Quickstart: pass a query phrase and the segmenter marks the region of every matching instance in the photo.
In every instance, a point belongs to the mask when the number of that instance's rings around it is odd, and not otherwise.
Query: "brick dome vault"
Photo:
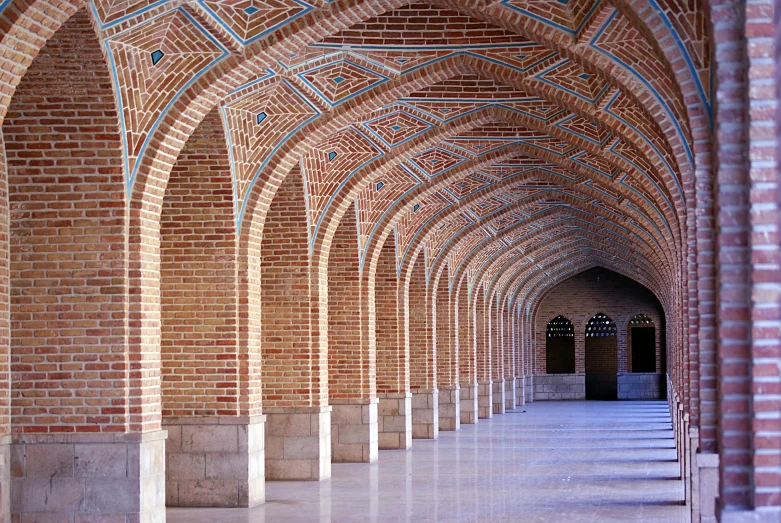
[[[651,315],[666,339],[666,371],[683,473],[699,497],[696,455],[715,455],[703,474],[719,483],[721,507],[750,508],[781,503],[781,473],[750,459],[765,438],[750,418],[781,382],[771,368],[769,389],[752,388],[748,371],[728,366],[715,355],[749,362],[757,340],[769,340],[778,351],[777,313],[760,325],[748,321],[777,300],[778,267],[756,252],[776,252],[775,196],[774,139],[775,92],[748,89],[731,71],[751,71],[752,82],[773,78],[752,59],[772,55],[766,29],[773,4],[694,0],[447,0],[418,3],[389,0],[111,0],[89,2],[7,0],[0,2],[4,190],[0,245],[11,261],[0,265],[0,298],[11,319],[0,326],[0,440],[18,446],[87,441],[95,445],[123,444],[138,455],[168,453],[168,497],[130,501],[126,513],[164,514],[164,505],[190,504],[170,458],[193,426],[217,439],[239,437],[234,459],[249,460],[235,505],[262,502],[265,479],[325,479],[332,461],[373,461],[379,448],[407,448],[410,437],[428,437],[532,399],[533,374],[544,364],[544,326],[552,317],[537,317],[542,300],[561,283],[592,268],[607,269],[642,285],[661,308],[625,312]],[[727,418],[735,422],[735,439],[718,437]],[[773,208],[749,217],[749,205],[759,201]],[[162,482],[166,472],[153,466],[145,474]],[[293,460],[291,437],[306,449]],[[747,112],[748,101],[771,111]],[[13,512],[36,512],[19,501]],[[28,470],[17,481],[34,481]]]

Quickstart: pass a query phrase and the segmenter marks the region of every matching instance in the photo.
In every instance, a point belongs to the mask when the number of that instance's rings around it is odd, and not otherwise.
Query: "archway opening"
[[[574,329],[572,322],[564,316],[558,315],[547,324],[546,329],[546,372],[549,374],[575,374],[575,352]]]
[[[585,360],[586,382],[586,399],[601,400],[617,400],[617,355],[616,324],[612,319],[603,313],[598,313],[590,319],[586,326],[585,333]]]
[[[639,314],[630,319],[628,331],[629,345],[630,354],[629,355],[628,371],[634,373],[657,373],[656,360],[657,345],[656,340],[656,330],[654,322],[651,318],[643,314]]]

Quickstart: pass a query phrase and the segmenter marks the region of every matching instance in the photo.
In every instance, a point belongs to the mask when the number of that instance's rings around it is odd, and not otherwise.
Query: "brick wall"
[[[329,397],[333,399],[366,398],[375,397],[375,356],[369,352],[368,339],[362,339],[361,318],[361,296],[357,233],[355,211],[351,207],[342,219],[332,240],[328,263],[328,357]]]
[[[432,292],[435,297],[436,313],[436,322],[434,331],[435,349],[437,360],[437,387],[451,387],[459,383],[459,358],[456,337],[457,337],[454,301],[448,288],[448,271],[446,267],[439,277],[432,283],[434,286]]]
[[[375,289],[377,388],[377,393],[403,393],[409,391],[409,349],[405,345],[400,329],[402,326],[403,312],[395,261],[395,245],[393,235],[390,235],[382,248],[378,261],[374,277]]]
[[[413,264],[409,274],[408,291],[408,338],[410,357],[409,361],[410,371],[410,388],[425,390],[436,388],[436,356],[433,350],[431,323],[431,309],[425,275],[425,266],[422,251]]]
[[[605,269],[598,268],[589,270],[566,280],[555,287],[544,296],[537,308],[534,321],[535,337],[535,373],[546,373],[546,340],[545,329],[549,321],[559,315],[566,317],[573,323],[575,338],[576,360],[576,372],[581,373],[585,372],[585,329],[588,322],[594,315],[601,312],[609,316],[617,325],[617,335],[614,339],[617,347],[617,367],[619,371],[626,371],[626,334],[629,318],[642,312],[652,318],[656,324],[661,324],[662,308],[658,301],[648,289],[628,278]]]
[[[327,384],[319,382],[320,370],[312,360],[319,357],[312,345],[310,318],[310,269],[308,245],[308,227],[301,171],[295,169],[285,180],[274,197],[264,223],[261,261],[261,291],[262,321],[261,342],[263,362],[262,371],[264,408],[315,406],[327,401]]]
[[[477,379],[481,382],[490,380],[492,376],[491,371],[490,328],[490,320],[488,316],[490,312],[489,304],[485,303],[483,290],[480,286],[472,289],[472,299],[474,303],[474,341],[476,356],[476,365]]]
[[[239,363],[237,337],[237,283],[235,218],[230,163],[221,121],[217,110],[213,110],[203,121],[183,149],[169,178],[161,218],[160,234],[161,268],[161,340],[163,416],[196,416],[237,415],[239,411]]]
[[[125,310],[126,306],[124,189],[117,113],[109,75],[98,41],[84,11],[71,18],[51,39],[26,74],[13,99],[4,126],[8,165],[11,218],[11,260],[12,404],[14,431],[26,432],[123,431],[126,418]]]
[[[475,326],[474,315],[474,309],[470,306],[468,295],[466,278],[462,277],[460,283],[454,288],[455,310],[457,317],[456,333],[458,343],[459,365],[459,382],[462,386],[476,384],[477,377],[476,372],[476,346],[474,340],[474,330]]]

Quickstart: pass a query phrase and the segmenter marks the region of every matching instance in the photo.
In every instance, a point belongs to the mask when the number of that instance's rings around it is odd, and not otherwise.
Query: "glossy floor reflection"
[[[381,451],[378,464],[333,464],[332,479],[321,482],[267,482],[266,503],[253,509],[167,509],[169,523],[317,522],[422,521],[607,522],[684,522],[685,509],[669,414],[666,402],[580,402],[538,402],[472,425],[464,425],[459,432],[441,432],[438,441],[416,440],[409,451]]]

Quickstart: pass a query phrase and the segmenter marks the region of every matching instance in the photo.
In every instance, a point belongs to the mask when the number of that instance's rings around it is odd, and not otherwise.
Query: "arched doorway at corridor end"
[[[585,347],[586,399],[603,400],[617,400],[617,374],[618,370],[617,343],[616,335],[617,331],[615,322],[605,314],[600,312],[593,316],[586,325],[585,332]]]

